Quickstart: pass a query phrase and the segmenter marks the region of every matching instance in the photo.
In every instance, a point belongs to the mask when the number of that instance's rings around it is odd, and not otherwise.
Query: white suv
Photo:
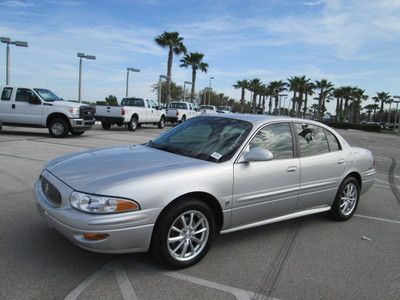
[[[39,127],[48,128],[51,136],[59,138],[67,136],[69,132],[74,135],[80,135],[93,126],[95,122],[95,108],[90,106],[63,100],[47,89],[9,86],[2,86],[0,89],[0,130],[2,125],[29,127]]]

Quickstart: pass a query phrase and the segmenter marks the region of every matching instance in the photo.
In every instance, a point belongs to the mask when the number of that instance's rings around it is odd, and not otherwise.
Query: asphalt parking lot
[[[57,139],[49,138],[47,130],[4,127],[0,134],[0,299],[184,299],[248,299],[252,298],[311,299],[400,299],[400,137],[391,135],[350,130],[340,131],[351,145],[364,147],[373,151],[376,157],[376,182],[370,191],[363,195],[356,215],[347,222],[334,222],[324,214],[292,220],[225,235],[217,236],[209,253],[199,264],[185,270],[169,271],[158,266],[149,254],[109,255],[92,253],[81,249],[71,243],[60,234],[49,228],[42,218],[37,214],[34,202],[33,184],[46,161],[67,153],[103,146],[142,143],[157,135],[162,131],[152,126],[145,126],[132,133],[123,128],[113,128],[107,132],[98,125],[80,137]]]

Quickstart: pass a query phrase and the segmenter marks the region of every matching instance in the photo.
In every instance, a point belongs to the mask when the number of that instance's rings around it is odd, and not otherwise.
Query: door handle
[[[14,104],[13,103],[11,108],[14,109],[15,109],[16,105]]]
[[[287,167],[287,172],[292,173],[296,172],[297,170],[297,168],[295,167],[289,167],[288,169]]]
[[[345,159],[341,159],[336,163],[339,164],[344,164],[345,163]]]

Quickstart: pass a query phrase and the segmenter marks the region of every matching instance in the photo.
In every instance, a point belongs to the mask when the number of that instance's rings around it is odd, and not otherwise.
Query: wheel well
[[[69,120],[64,114],[60,113],[54,113],[50,114],[47,118],[46,123],[47,128],[48,127],[51,120],[58,118],[61,118],[67,121],[69,128],[70,126]]]
[[[222,227],[223,223],[223,216],[222,209],[217,199],[213,196],[212,195],[205,192],[192,192],[180,196],[174,200],[169,203],[161,212],[157,219],[157,222],[163,214],[167,211],[170,206],[179,201],[182,201],[189,198],[195,198],[202,201],[208,205],[212,210],[214,214],[217,228],[218,231],[220,231]]]
[[[134,118],[138,121],[139,121],[139,117],[138,114],[135,113],[131,116]]]
[[[350,177],[354,177],[358,182],[361,189],[362,186],[362,182],[361,175],[357,172],[354,171],[350,173],[346,176],[346,178]]]
[[[164,118],[165,120],[165,115],[163,114],[162,113],[161,118]]]

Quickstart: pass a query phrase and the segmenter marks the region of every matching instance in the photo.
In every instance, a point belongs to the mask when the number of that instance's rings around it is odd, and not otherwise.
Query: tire
[[[102,126],[103,129],[107,130],[111,128],[111,123],[106,121],[103,121],[101,122]]]
[[[186,121],[186,117],[184,114],[181,119],[180,123],[184,123]]]
[[[128,124],[128,130],[130,131],[134,131],[136,130],[138,126],[138,122],[136,118],[133,115],[129,123]]]
[[[141,128],[142,127],[142,123],[138,123],[137,126],[137,128]]]
[[[207,253],[212,243],[215,234],[216,228],[214,213],[208,205],[201,201],[195,198],[187,198],[183,201],[179,201],[169,206],[160,216],[156,223],[152,239],[151,250],[153,256],[163,264],[172,268],[183,268],[191,266],[200,261]],[[184,217],[187,227],[183,227],[182,216]],[[168,244],[168,237],[176,239]],[[179,230],[184,229],[179,233],[171,227],[173,226]],[[195,231],[204,230],[196,234]],[[185,247],[187,252],[183,253],[185,249]],[[190,221],[192,226],[189,227]]]
[[[330,211],[331,217],[339,221],[345,221],[351,218],[355,212],[358,206],[360,194],[360,186],[358,181],[353,177],[351,176],[346,178],[341,184],[339,188],[334,202]]]
[[[159,129],[163,129],[165,126],[165,118],[166,117],[162,116],[159,123],[157,124]]]
[[[80,136],[85,132],[83,131],[71,131],[71,134],[75,136]]]
[[[55,118],[51,120],[50,121],[48,127],[50,135],[53,137],[58,138],[63,138],[67,136],[69,132],[69,125],[67,120],[63,118]]]

